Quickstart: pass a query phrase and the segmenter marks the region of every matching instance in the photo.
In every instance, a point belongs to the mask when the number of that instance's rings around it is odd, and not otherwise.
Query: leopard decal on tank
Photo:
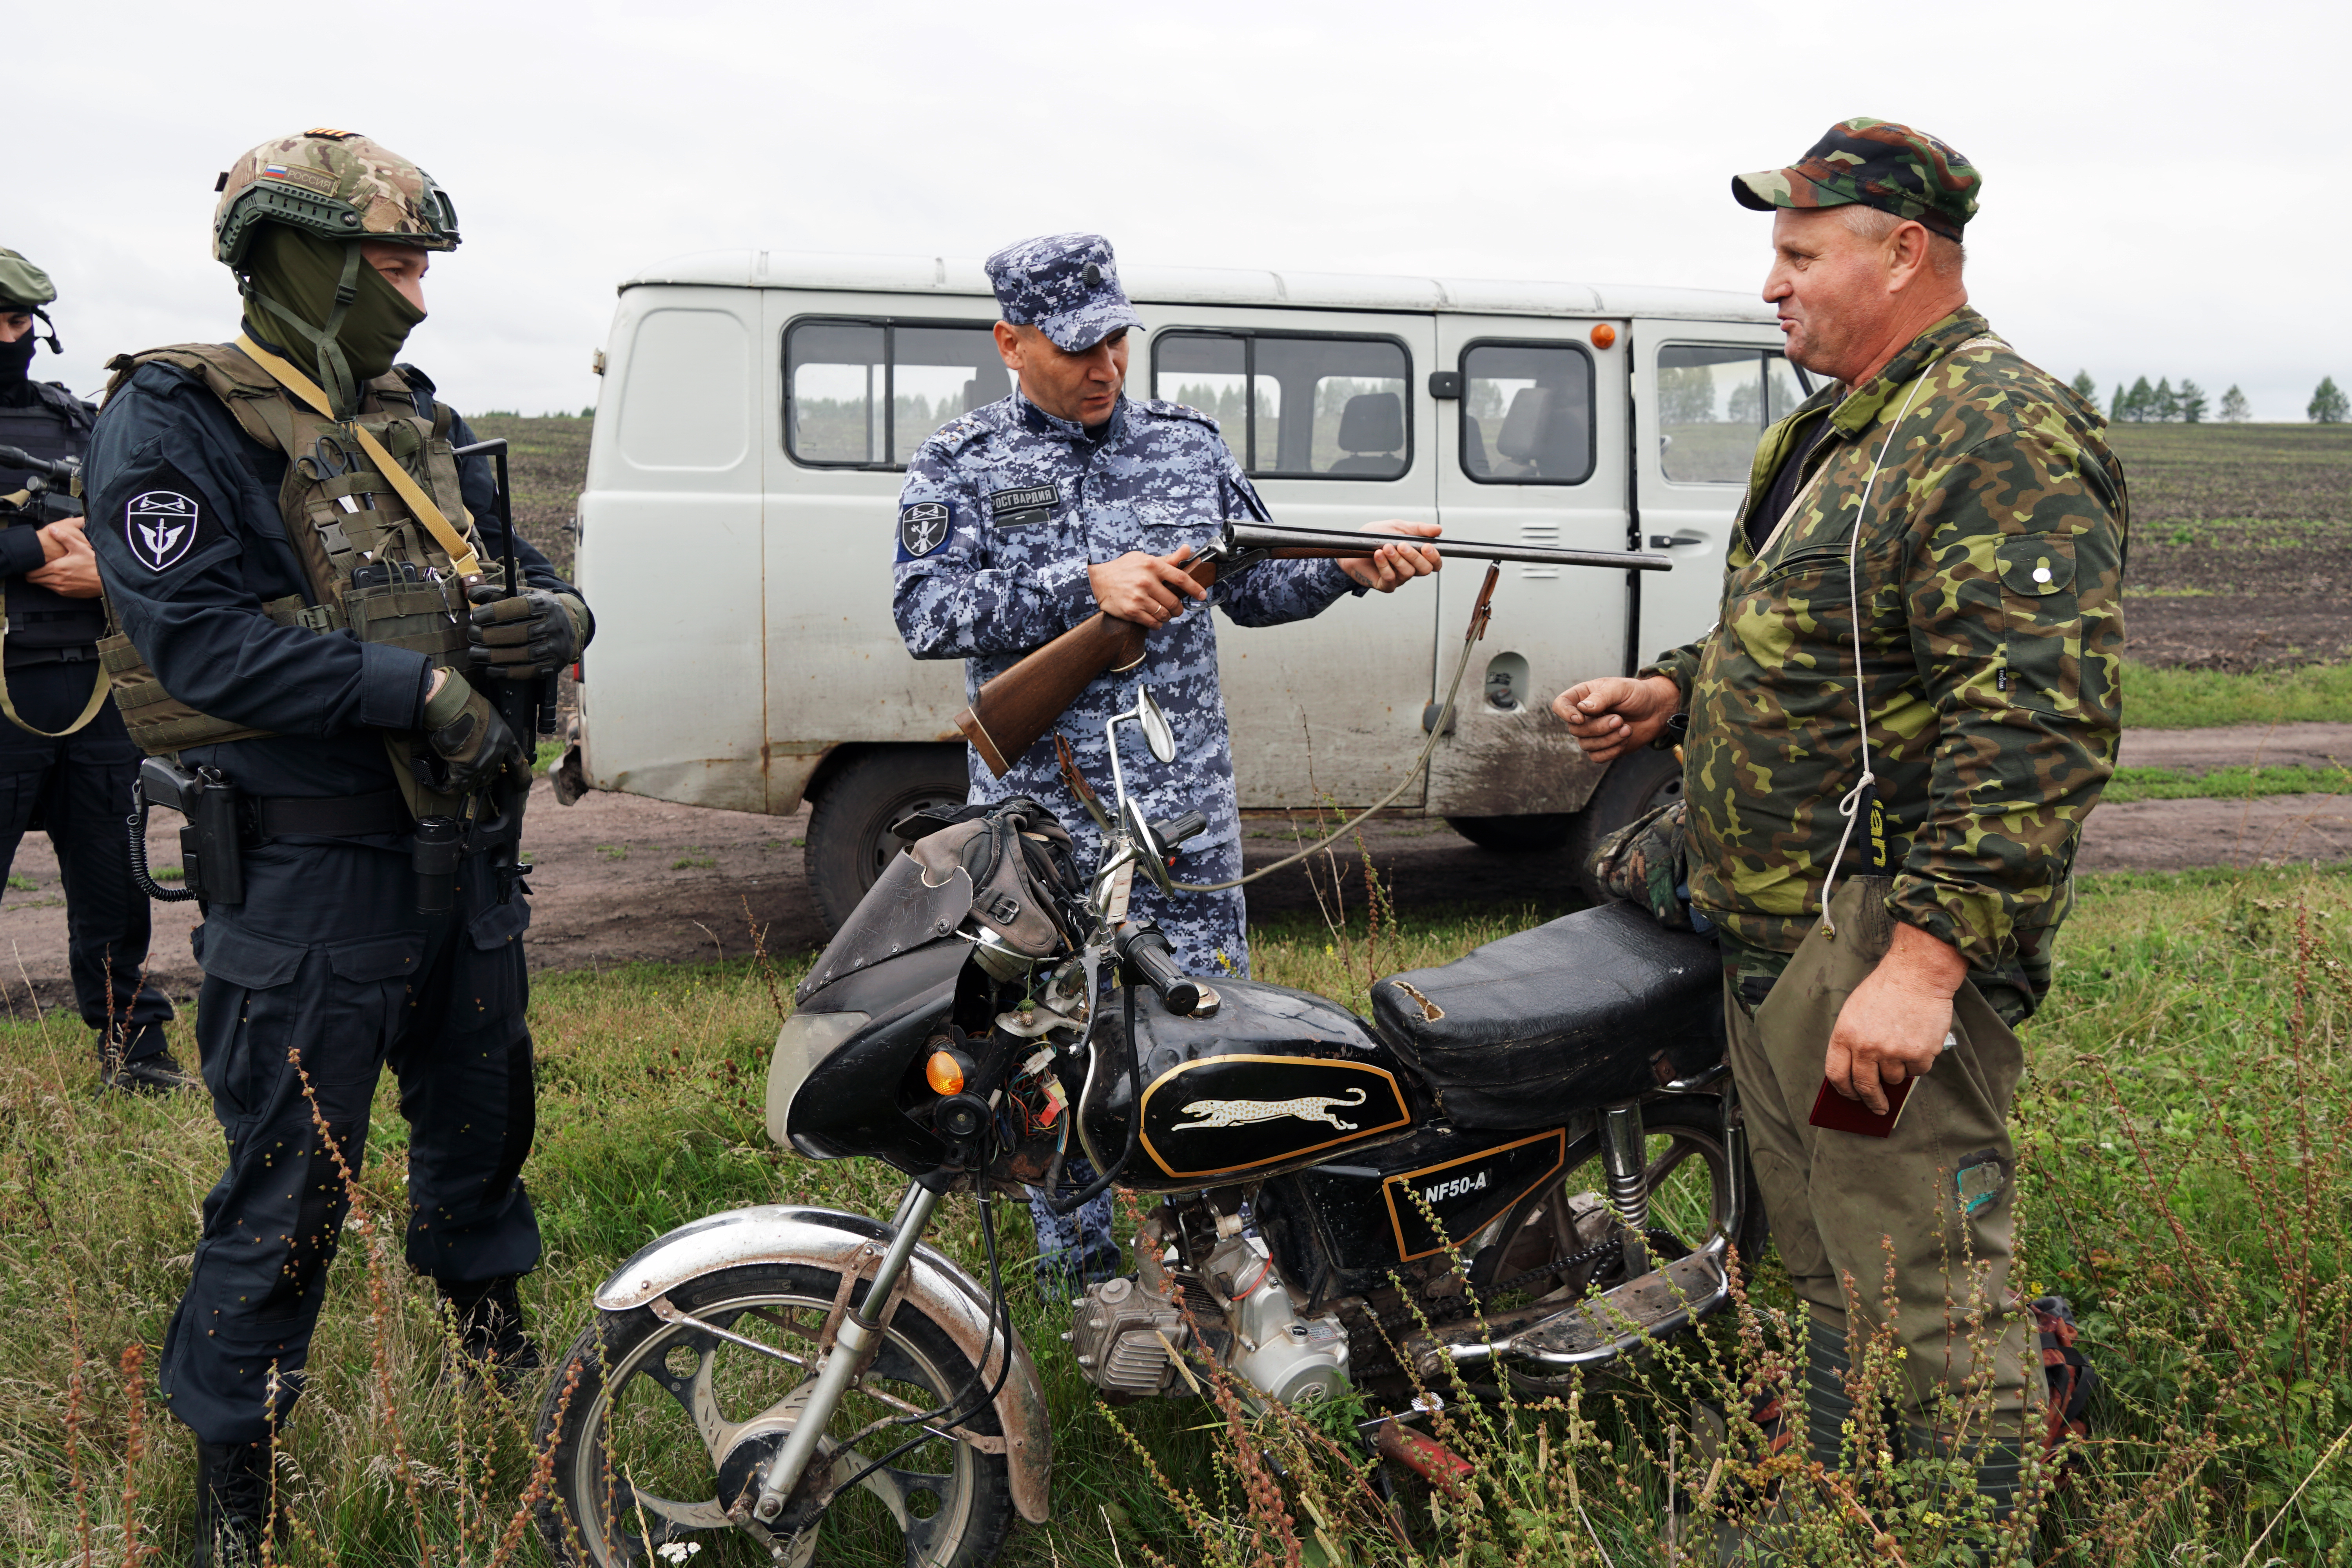
[[[1156,1190],[1185,1190],[1224,1178],[1255,1179],[1326,1161],[1339,1152],[1388,1142],[1409,1132],[1417,1116],[1413,1093],[1393,1053],[1359,1017],[1324,997],[1274,985],[1232,979],[1213,982],[1218,1005],[1205,1016],[1171,1016],[1149,993],[1138,998],[1137,1034],[1142,1077],[1140,1147],[1144,1156],[1127,1173],[1128,1184]],[[1098,1147],[1113,1149],[1123,1143],[1132,1094],[1124,1077],[1097,1086],[1084,1102],[1088,1133]],[[1114,1037],[1122,1021],[1107,1015],[1100,1026]]]

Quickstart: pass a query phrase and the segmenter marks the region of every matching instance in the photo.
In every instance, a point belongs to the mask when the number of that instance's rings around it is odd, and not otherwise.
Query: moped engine
[[[1186,1343],[1190,1333],[1178,1307],[1139,1288],[1134,1279],[1120,1278],[1090,1285],[1074,1306],[1075,1324],[1069,1334],[1076,1362],[1092,1382],[1108,1393],[1132,1395],[1155,1394],[1165,1391],[1173,1370],[1173,1357]]]
[[[1226,1305],[1227,1323],[1233,1335],[1229,1370],[1268,1397],[1290,1405],[1307,1404],[1345,1393],[1349,1384],[1348,1338],[1336,1314],[1311,1321],[1301,1316],[1260,1240],[1237,1233],[1223,1239],[1205,1259],[1202,1273],[1211,1290]]]

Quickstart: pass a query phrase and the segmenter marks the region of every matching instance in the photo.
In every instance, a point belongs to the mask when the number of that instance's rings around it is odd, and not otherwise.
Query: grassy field
[[[2124,679],[2126,723],[2133,728],[2172,729],[2305,721],[2352,721],[2352,664],[2314,665],[2244,673],[2157,667],[2127,662]]]
[[[2012,1541],[2001,1560],[2097,1564],[2352,1562],[2352,1468],[2336,1439],[2352,1419],[2352,1317],[2344,1253],[2352,1218],[2352,1093],[2345,1032],[2352,1015],[2352,878],[2308,871],[2087,879],[2048,1007],[2030,1029],[2020,1181],[2026,1277],[2074,1300],[2105,1378],[2100,1435],[2034,1549]],[[1397,1546],[1331,1453],[1291,1423],[1233,1428],[1201,1404],[1156,1402],[1115,1412],[1095,1401],[1055,1339],[1066,1310],[1035,1300],[1019,1256],[1008,1260],[1023,1332],[1038,1352],[1056,1424],[1055,1522],[1014,1534],[1004,1561],[1020,1566],[1444,1562],[1664,1563],[1654,1525],[1670,1471],[1685,1496],[1704,1479],[1690,1459],[1686,1399],[1768,1347],[1725,1332],[1633,1379],[1597,1384],[1574,1406],[1458,1412],[1447,1437],[1479,1468],[1472,1494],[1414,1503],[1415,1548]],[[15,1331],[0,1373],[0,1522],[16,1563],[125,1562],[141,1543],[183,1552],[192,1467],[188,1436],[156,1407],[150,1370],[190,1261],[199,1199],[218,1168],[219,1134],[200,1101],[96,1102],[85,1030],[56,1014],[0,1026],[0,1301]],[[756,1098],[793,963],[565,974],[538,984],[541,1120],[530,1175],[548,1253],[525,1291],[551,1352],[566,1342],[596,1281],[643,1241],[710,1211],[785,1197],[887,1214],[896,1185],[871,1168],[806,1163],[767,1145]],[[423,1288],[396,1266],[405,1131],[387,1087],[311,1364],[311,1390],[284,1440],[299,1532],[284,1561],[358,1565],[538,1561],[539,1548],[509,1529],[530,1462],[520,1415],[435,1384],[441,1355]],[[1517,925],[1493,914],[1423,921],[1402,934],[1298,923],[1259,931],[1259,973],[1361,1003],[1371,977],[1454,953]],[[1965,1562],[1956,1516],[1865,1488],[1869,1527],[1794,1482],[1814,1563]],[[977,1211],[955,1199],[937,1239],[977,1267]],[[1003,1228],[1017,1255],[1029,1246],[1025,1215],[1006,1205]],[[1759,1323],[1780,1304],[1768,1261],[1756,1289]],[[1259,1453],[1276,1452],[1289,1479],[1272,1480]]]

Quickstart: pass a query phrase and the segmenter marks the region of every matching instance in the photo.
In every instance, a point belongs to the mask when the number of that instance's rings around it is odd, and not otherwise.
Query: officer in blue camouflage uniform
[[[1088,780],[1108,795],[1110,773],[1103,726],[1147,685],[1175,726],[1178,758],[1163,765],[1139,744],[1126,747],[1119,763],[1130,795],[1155,820],[1199,808],[1210,826],[1177,857],[1175,879],[1198,885],[1232,881],[1243,870],[1237,805],[1211,606],[1244,626],[1271,626],[1314,616],[1346,594],[1385,591],[1438,568],[1435,549],[1399,544],[1360,560],[1265,561],[1201,589],[1181,568],[1229,521],[1268,521],[1266,510],[1209,416],[1178,404],[1124,396],[1129,331],[1142,324],[1121,289],[1110,244],[1098,235],[1071,234],[1022,240],[985,263],[1004,318],[994,333],[1017,390],[939,430],[913,455],[900,498],[893,613],[908,650],[919,658],[964,658],[970,691],[1100,609],[1154,628],[1139,667],[1097,677],[1057,725]],[[1156,919],[1188,972],[1247,976],[1249,962],[1241,890],[1166,897],[1139,879],[1130,907],[1138,919]],[[1074,835],[1078,866],[1089,872],[1101,855],[1100,835],[1062,779],[1051,734],[994,778],[975,755],[971,763],[972,802],[1027,795],[1053,808]],[[1085,1208],[1080,1226],[1036,1204],[1043,1284],[1063,1268],[1096,1279],[1117,1269],[1108,1194]],[[1432,537],[1434,524],[1384,522],[1371,531]],[[1071,1160],[1071,1180],[1092,1181],[1082,1159]]]

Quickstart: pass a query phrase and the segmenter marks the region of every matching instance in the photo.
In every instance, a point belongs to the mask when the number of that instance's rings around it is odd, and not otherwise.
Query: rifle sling
[[[478,555],[431,498],[368,430],[353,420],[347,426],[381,472],[450,558],[460,579],[478,578],[483,573]],[[257,365],[320,416],[331,419],[335,417],[325,394],[299,370],[241,333],[235,345]]]

